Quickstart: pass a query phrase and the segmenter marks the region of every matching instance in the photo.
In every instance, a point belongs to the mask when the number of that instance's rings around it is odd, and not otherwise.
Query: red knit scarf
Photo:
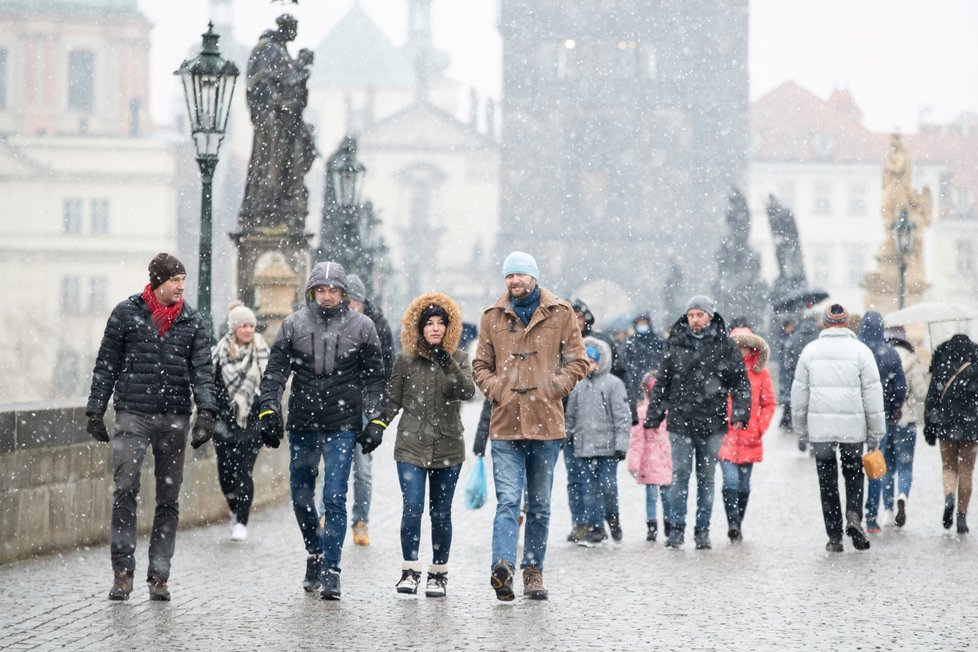
[[[172,305],[168,306],[163,306],[157,299],[153,291],[151,284],[147,284],[142,293],[142,297],[150,311],[153,323],[158,327],[161,338],[172,325],[181,312],[183,307],[183,299]]]

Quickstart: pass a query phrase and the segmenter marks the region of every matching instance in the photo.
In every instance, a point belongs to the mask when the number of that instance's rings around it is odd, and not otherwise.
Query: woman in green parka
[[[414,298],[402,318],[401,342],[402,350],[395,361],[388,387],[389,400],[386,415],[388,423],[403,409],[397,433],[394,453],[403,500],[401,539],[403,559],[401,580],[395,585],[399,593],[415,594],[421,580],[419,553],[426,481],[428,485],[433,563],[429,566],[425,592],[427,597],[443,597],[446,593],[448,563],[452,537],[451,506],[465,452],[460,411],[461,401],[473,398],[475,391],[469,355],[458,349],[462,330],[461,312],[456,302],[445,294],[434,292]]]

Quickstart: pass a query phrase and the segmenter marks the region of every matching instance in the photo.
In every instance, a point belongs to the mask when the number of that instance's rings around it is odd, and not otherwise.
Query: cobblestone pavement
[[[343,600],[326,603],[301,591],[305,552],[290,507],[286,502],[254,514],[247,542],[231,543],[226,523],[179,532],[171,579],[172,603],[150,603],[139,575],[145,572],[146,539],[137,548],[137,585],[129,602],[112,604],[105,597],[112,580],[107,545],[0,566],[0,649],[140,650],[457,649],[514,650],[537,649],[870,649],[970,649],[978,642],[975,573],[976,533],[966,538],[946,533],[939,524],[942,505],[938,452],[920,440],[907,526],[872,536],[872,550],[860,553],[826,554],[813,460],[797,452],[793,439],[774,430],[767,435],[766,460],[755,467],[753,492],[741,545],[727,544],[722,506],[717,501],[713,515],[713,551],[695,551],[690,543],[677,552],[644,541],[644,491],[620,469],[620,489],[625,541],[587,550],[564,542],[569,525],[562,461],[556,479],[550,544],[545,575],[550,601],[498,603],[487,582],[493,501],[477,512],[465,511],[459,486],[455,511],[455,534],[447,599],[396,595],[400,558],[398,538],[400,503],[389,439],[375,456],[375,491],[369,547],[355,547],[347,536],[342,575]],[[473,432],[480,405],[466,405],[464,419]],[[461,484],[471,471],[467,462]]]

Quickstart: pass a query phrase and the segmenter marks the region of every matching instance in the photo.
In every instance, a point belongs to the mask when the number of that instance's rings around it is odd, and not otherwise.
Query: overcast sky
[[[756,99],[783,82],[792,79],[824,99],[836,88],[848,88],[864,113],[866,125],[874,130],[916,132],[920,112],[929,110],[927,122],[947,122],[966,110],[978,111],[978,0],[751,0],[750,37],[751,99]],[[433,9],[435,45],[451,54],[450,76],[495,98],[500,96],[501,44],[496,26],[499,0],[434,0]],[[157,124],[172,124],[174,112],[181,109],[180,89],[172,74],[190,48],[199,49],[199,34],[206,29],[209,3],[202,0],[140,0],[141,8],[155,25],[152,35],[153,116]],[[271,4],[266,0],[233,0],[235,37],[250,48],[263,30],[274,26],[274,17],[288,9],[300,19],[296,46],[313,48],[352,4],[354,0],[301,0],[298,5]],[[398,46],[406,39],[407,0],[359,0],[362,7]]]

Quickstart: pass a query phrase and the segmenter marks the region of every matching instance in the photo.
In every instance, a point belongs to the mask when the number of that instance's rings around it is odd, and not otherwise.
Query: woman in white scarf
[[[247,538],[247,524],[254,492],[253,471],[261,443],[257,423],[257,416],[252,410],[260,380],[268,359],[269,349],[262,336],[255,331],[257,322],[254,312],[239,302],[235,302],[229,308],[227,333],[215,346],[212,353],[220,414],[213,441],[216,448],[219,480],[231,512],[231,539],[238,541]]]

